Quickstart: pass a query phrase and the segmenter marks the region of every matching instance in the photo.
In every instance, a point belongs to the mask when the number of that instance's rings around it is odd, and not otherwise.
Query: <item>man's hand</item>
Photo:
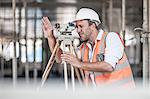
[[[44,33],[45,37],[50,38],[54,37],[52,31],[53,30],[52,25],[48,18],[49,17],[43,17],[42,20],[42,29]]]
[[[67,62],[73,66],[79,68],[81,67],[81,61],[76,57],[72,54],[70,53],[63,53],[65,54],[61,54],[61,57],[62,61],[66,61]]]

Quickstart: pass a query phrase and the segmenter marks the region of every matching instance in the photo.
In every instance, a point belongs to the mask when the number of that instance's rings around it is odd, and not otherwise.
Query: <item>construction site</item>
[[[46,39],[42,30],[42,18],[45,16],[49,17],[50,21],[54,27],[56,23],[62,24],[66,24],[74,19],[77,12],[81,7],[88,7],[94,9],[100,16],[100,20],[102,21],[102,25],[103,29],[107,32],[115,32],[119,33],[122,37],[124,41],[125,51],[131,67],[136,86],[142,88],[142,91],[138,92],[140,97],[137,97],[130,93],[131,98],[146,99],[150,98],[150,49],[150,0],[0,0],[0,95],[1,99],[9,99],[5,97],[6,93],[11,94],[9,90],[8,85],[13,91],[13,88],[18,88],[20,85],[22,89],[25,86],[31,86],[35,88],[40,85],[44,71],[53,52],[50,51],[47,38]],[[66,82],[64,85],[64,73],[62,64],[54,62],[53,66],[50,72],[49,72],[45,87],[48,86],[47,90],[48,89],[55,88],[55,86],[51,86],[51,84],[56,84],[58,89],[59,86],[66,88]],[[77,85],[79,83],[75,76],[73,85],[67,86],[67,89],[71,88],[75,90]],[[72,81],[71,80],[72,73],[70,73],[71,69],[69,67],[67,76],[68,78],[68,82]],[[41,94],[47,95],[49,91],[45,91]],[[13,98],[16,99],[18,90],[15,92],[15,96]],[[53,98],[57,95],[54,91],[52,96]],[[59,98],[66,96],[62,93]],[[102,98],[111,98],[109,97],[104,97],[107,95],[103,95]],[[96,96],[99,97],[98,92],[95,92]],[[125,96],[121,92],[120,97]],[[3,90],[7,90],[3,94]],[[32,95],[28,93],[28,97]],[[105,94],[107,92],[102,92]],[[9,98],[12,98],[11,95]],[[147,90],[143,90],[143,88]],[[111,96],[113,95],[109,93]],[[24,94],[21,96],[25,96]]]

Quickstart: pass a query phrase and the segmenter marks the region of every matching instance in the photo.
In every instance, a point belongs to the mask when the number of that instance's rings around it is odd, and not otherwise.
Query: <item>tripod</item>
[[[63,46],[62,45],[63,53],[64,53],[69,51],[72,55],[73,53],[77,58],[76,52],[75,54],[75,50],[73,46],[73,42],[74,38],[70,37],[70,35],[64,35],[60,37],[59,36],[56,42],[56,44],[54,48],[48,63],[44,72],[42,76],[42,80],[41,87],[43,86],[46,80],[53,65],[55,60],[55,58],[59,50],[61,43]],[[82,70],[80,69],[79,68],[80,72],[80,73],[79,73],[78,69],[73,67],[72,65],[71,68],[71,79],[73,91],[75,88],[75,78],[74,80],[75,75],[74,74],[74,69],[77,76],[77,80],[78,79],[80,84],[82,84],[82,82],[81,78],[82,77],[83,80],[84,78],[84,74]],[[64,77],[65,85],[65,89],[68,90],[68,78],[67,67],[67,63],[64,61],[62,62],[64,66]],[[81,76],[80,78],[80,74],[81,74]]]

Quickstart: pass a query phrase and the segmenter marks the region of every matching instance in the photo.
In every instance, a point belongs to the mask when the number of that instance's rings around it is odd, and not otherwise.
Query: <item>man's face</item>
[[[89,24],[87,20],[79,20],[81,21],[76,21],[77,31],[80,37],[80,40],[83,41],[89,40],[90,36],[92,32],[91,27],[90,28]]]

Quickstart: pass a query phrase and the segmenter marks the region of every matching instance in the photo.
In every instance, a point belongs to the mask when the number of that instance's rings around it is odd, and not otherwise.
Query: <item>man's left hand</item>
[[[64,53],[60,55],[62,56],[61,57],[62,61],[66,61],[67,62],[73,66],[79,68],[81,67],[81,61],[76,57],[72,54],[70,53]]]

